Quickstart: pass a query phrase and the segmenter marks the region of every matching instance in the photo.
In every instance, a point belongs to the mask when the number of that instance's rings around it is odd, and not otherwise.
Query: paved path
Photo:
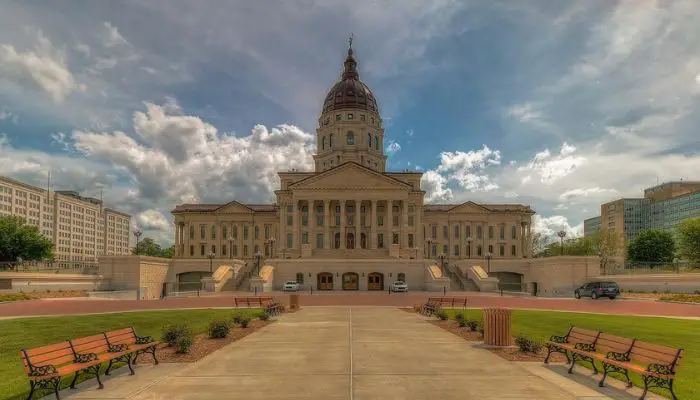
[[[700,305],[677,304],[643,300],[616,300],[602,299],[598,300],[582,299],[501,297],[496,295],[477,293],[454,292],[447,295],[463,296],[467,294],[469,307],[499,306],[515,308],[538,309],[612,314],[687,317],[700,317]],[[185,298],[174,298],[163,300],[101,300],[83,301],[73,300],[55,301],[37,300],[0,304],[0,318],[10,317],[54,315],[71,315],[140,310],[219,307],[231,307],[233,303],[232,294]],[[358,306],[362,305],[383,306],[410,306],[424,302],[428,296],[441,296],[442,293],[419,292],[406,294],[368,293],[350,293],[346,292],[315,294],[300,294],[301,306]],[[276,292],[268,295],[278,296],[285,302],[289,294]],[[250,293],[239,293],[239,295],[250,295]]]
[[[184,366],[162,364],[156,367],[140,366],[135,377],[124,375],[112,377],[105,381],[106,390],[95,390],[93,382],[86,382],[78,392],[66,390],[67,399],[187,400],[194,399],[302,399],[347,400],[504,399],[523,400],[626,399],[634,398],[613,388],[597,389],[594,381],[584,376],[589,385],[583,385],[548,368],[537,364],[525,367],[502,359],[422,320],[418,315],[386,307],[317,307],[282,316],[278,322],[214,353],[196,363]]]

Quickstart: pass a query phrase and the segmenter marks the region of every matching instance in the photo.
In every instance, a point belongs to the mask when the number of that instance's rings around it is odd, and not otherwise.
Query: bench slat
[[[48,345],[25,350],[30,357],[52,352],[58,350],[64,349],[66,348],[70,349],[70,345],[67,341],[63,341],[58,343]]]

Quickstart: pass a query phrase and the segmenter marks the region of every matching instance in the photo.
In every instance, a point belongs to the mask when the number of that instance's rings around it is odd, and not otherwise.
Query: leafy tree
[[[678,251],[680,256],[690,261],[696,262],[700,262],[700,218],[694,218],[692,219],[688,219],[681,221],[681,222],[677,229]]]
[[[535,257],[542,256],[542,254],[545,250],[548,244],[549,239],[544,235],[540,232],[532,232],[526,237],[526,241],[529,252],[530,253],[526,255],[530,257]]]
[[[641,233],[633,240],[629,244],[627,250],[629,262],[644,262],[655,263],[672,262],[675,254],[675,242],[672,234],[666,231],[650,229]]]
[[[624,238],[615,231],[610,229],[603,228],[598,230],[588,237],[592,244],[595,250],[595,254],[599,255],[601,259],[601,268],[606,268],[611,259],[621,254],[623,249],[625,248],[624,242]]]
[[[148,256],[157,257],[172,258],[173,252],[173,246],[163,249],[154,239],[146,237],[142,239],[138,242],[138,246],[133,249],[133,254],[136,255]]]
[[[172,258],[174,253],[174,246],[171,246],[164,249],[162,249],[160,257],[167,258]]]
[[[5,216],[0,218],[0,262],[17,261],[18,257],[24,260],[40,260],[52,257],[53,245],[50,239],[43,236],[36,226],[25,224],[24,218],[16,216]]]

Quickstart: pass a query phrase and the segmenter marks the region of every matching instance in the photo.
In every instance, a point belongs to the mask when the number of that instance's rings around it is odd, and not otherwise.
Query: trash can
[[[484,314],[484,343],[489,346],[503,347],[512,346],[511,328],[511,310],[506,308],[486,308],[483,310]]]
[[[290,310],[295,310],[299,308],[299,295],[297,294],[291,294],[290,297],[289,302],[290,306]]]

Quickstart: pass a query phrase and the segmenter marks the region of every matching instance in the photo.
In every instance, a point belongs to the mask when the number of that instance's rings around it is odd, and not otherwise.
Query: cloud
[[[85,85],[78,83],[73,74],[67,67],[63,53],[55,48],[52,44],[41,32],[37,32],[37,43],[32,50],[18,51],[14,46],[6,44],[0,44],[0,78],[22,86],[31,86],[45,92],[58,104],[74,91],[85,91]]]
[[[110,47],[122,45],[128,45],[130,44],[121,34],[118,29],[109,22],[103,22],[103,36],[102,38],[104,47]]]
[[[566,232],[568,238],[573,238],[582,236],[583,232],[583,221],[579,222],[572,226],[567,218],[563,216],[558,216],[544,217],[537,215],[533,216],[532,228],[535,232],[539,232],[552,240],[556,237],[558,231],[562,231]]]
[[[7,121],[13,124],[18,124],[19,120],[18,116],[13,113],[7,109],[3,108],[0,108],[0,121]]]
[[[393,140],[387,140],[387,144],[385,150],[388,156],[394,155],[396,153],[400,151],[401,151],[401,147],[399,143]]]
[[[172,230],[171,224],[161,211],[149,209],[139,213],[134,219],[134,225],[142,230],[149,230],[163,232],[168,232]]]

